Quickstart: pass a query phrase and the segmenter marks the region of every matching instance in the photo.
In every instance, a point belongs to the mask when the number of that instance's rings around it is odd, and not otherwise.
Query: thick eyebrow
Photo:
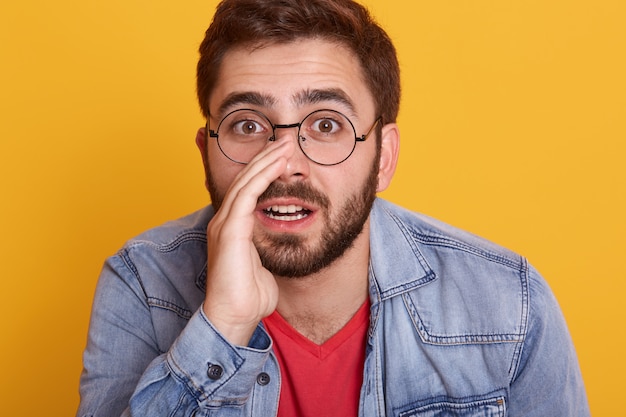
[[[295,106],[300,107],[317,104],[325,102],[334,102],[344,106],[354,115],[355,113],[355,104],[343,90],[336,88],[330,88],[328,89],[307,89],[294,94],[292,100]],[[230,110],[244,105],[265,108],[272,107],[276,104],[277,100],[274,96],[252,91],[236,92],[230,94],[223,100],[218,109],[217,118],[222,117]]]
[[[251,91],[249,92],[237,92],[229,94],[219,107],[217,116],[223,116],[226,112],[235,107],[239,107],[243,105],[249,105],[261,107],[270,107],[276,103],[276,99],[272,96]]]
[[[327,89],[309,89],[296,93],[293,97],[293,102],[300,107],[307,105],[316,104],[324,102],[334,102],[345,106],[351,113],[355,114],[355,104],[343,90],[336,88],[331,88]]]

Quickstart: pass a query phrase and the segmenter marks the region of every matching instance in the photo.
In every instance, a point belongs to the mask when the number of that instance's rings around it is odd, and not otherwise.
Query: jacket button
[[[257,377],[257,383],[262,386],[268,385],[270,382],[270,377],[268,373],[262,372]]]
[[[207,371],[207,375],[210,379],[215,380],[217,380],[221,378],[224,372],[222,367],[218,365],[212,364],[210,364]]]

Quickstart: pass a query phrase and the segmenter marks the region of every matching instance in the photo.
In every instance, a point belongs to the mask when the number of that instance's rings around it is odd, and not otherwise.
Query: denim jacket
[[[548,285],[524,258],[472,235],[378,199],[371,212],[371,256],[369,274],[371,313],[358,416],[369,417],[520,416],[529,417],[589,416],[589,410],[576,355],[562,314]],[[210,207],[149,231],[129,242],[105,263],[95,296],[81,380],[78,416],[276,416],[281,382],[278,363],[272,351],[272,341],[260,323],[247,347],[233,346],[224,339],[202,313],[206,275],[206,226],[214,211]]]

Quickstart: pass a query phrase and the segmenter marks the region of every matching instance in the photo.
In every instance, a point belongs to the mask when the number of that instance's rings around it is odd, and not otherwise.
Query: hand
[[[252,241],[256,209],[258,198],[267,187],[283,173],[287,165],[287,156],[290,148],[294,146],[293,141],[285,141],[274,146],[269,146],[258,155],[237,175],[226,194],[221,207],[209,224],[207,230],[208,253],[207,270],[207,286],[204,307],[205,315],[231,344],[246,346],[260,320],[269,315],[275,310],[278,300],[278,287],[272,274],[262,266],[258,253]]]

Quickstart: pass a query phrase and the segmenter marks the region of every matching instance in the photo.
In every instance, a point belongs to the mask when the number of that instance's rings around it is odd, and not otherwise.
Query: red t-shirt
[[[366,339],[369,321],[369,301],[362,306],[348,323],[336,334],[322,345],[317,345],[299,333],[277,312],[264,319],[263,323],[274,342],[274,351],[277,357],[281,372],[281,390],[278,411],[278,417],[330,417],[334,416],[341,417],[357,416],[362,382]]]

